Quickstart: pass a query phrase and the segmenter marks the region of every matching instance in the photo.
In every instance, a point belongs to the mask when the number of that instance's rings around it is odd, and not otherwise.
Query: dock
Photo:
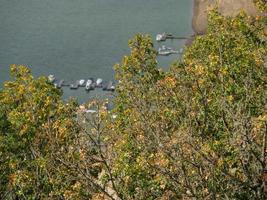
[[[49,82],[54,84],[55,88],[62,89],[60,88],[67,87],[72,90],[76,90],[80,88],[85,88],[85,91],[89,92],[89,91],[102,88],[101,89],[104,91],[109,91],[114,92],[115,90],[115,83],[112,81],[102,81],[104,80],[100,78],[94,79],[95,78],[81,79],[77,80],[73,82],[74,81],[66,81],[63,79],[56,79],[54,75],[50,75],[47,77]]]

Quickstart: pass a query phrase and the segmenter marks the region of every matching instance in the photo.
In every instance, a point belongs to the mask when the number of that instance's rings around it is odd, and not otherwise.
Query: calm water
[[[29,66],[35,76],[54,74],[55,76],[69,81],[83,78],[96,77],[100,77],[106,80],[113,80],[113,65],[121,61],[122,56],[129,53],[128,46],[128,40],[138,32],[151,34],[154,38],[157,33],[166,32],[172,33],[179,36],[187,36],[192,34],[191,21],[193,0],[0,0],[0,84],[9,79],[9,65],[13,63],[22,64]],[[88,100],[89,96],[102,94],[102,92],[95,92],[90,95],[86,93],[81,87],[79,91],[72,91],[68,89],[64,89],[64,97],[75,96],[81,102]],[[163,58],[159,58],[159,62],[162,67],[167,69],[170,62],[177,58],[177,54]],[[185,41],[172,40],[165,43],[168,46],[172,46],[179,50],[183,45]],[[158,43],[154,45],[158,48]]]

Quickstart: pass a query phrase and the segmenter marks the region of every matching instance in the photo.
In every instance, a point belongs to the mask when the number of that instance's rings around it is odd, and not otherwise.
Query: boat
[[[88,79],[85,86],[85,90],[89,91],[90,90],[94,89],[93,84],[93,79]]]
[[[80,80],[79,81],[79,86],[84,86],[85,82],[85,81],[86,80],[82,79]]]
[[[158,49],[158,55],[167,56],[173,54],[178,54],[179,52],[175,50],[171,49],[173,48],[167,47],[163,45],[163,46]]]
[[[102,87],[103,80],[100,78],[99,77],[96,81],[96,87]]]
[[[57,88],[61,88],[64,82],[64,80],[60,80],[58,84],[57,83]]]
[[[48,74],[48,79],[52,84],[55,80],[55,76],[51,74],[49,76]]]
[[[171,47],[167,47],[164,45],[161,46],[161,48],[160,46],[158,51],[163,51],[172,50],[172,48]]]
[[[158,55],[167,56],[172,54],[172,52],[170,51],[160,51],[159,50]]]
[[[167,38],[167,34],[165,33],[161,33],[163,34],[157,34],[156,37],[156,41],[160,42],[161,41],[165,41]]]
[[[167,39],[173,38],[173,35],[172,34],[168,34],[164,32],[165,33],[157,34],[156,37],[156,41],[158,42],[165,41]]]
[[[111,91],[115,91],[115,85],[110,85],[112,86],[108,89]]]
[[[84,112],[88,113],[96,113],[98,111],[95,110],[89,109]]]
[[[107,85],[109,85],[105,82],[101,85],[103,85],[102,88],[103,91],[106,91],[107,89]]]
[[[115,86],[113,82],[111,81],[110,81],[107,86],[106,89],[106,91],[113,91],[111,92],[115,91]]]
[[[79,80],[77,80],[74,84],[70,84],[70,89],[78,89],[79,85]]]

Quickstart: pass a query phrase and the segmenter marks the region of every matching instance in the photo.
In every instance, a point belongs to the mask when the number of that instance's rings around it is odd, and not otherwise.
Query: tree
[[[197,37],[192,46],[187,49],[182,62],[174,65],[170,72],[163,73],[158,70],[155,58],[156,54],[150,39],[139,35],[130,43],[131,52],[130,56],[124,58],[122,64],[116,66],[116,71],[119,82],[115,113],[118,115],[114,127],[114,134],[117,156],[114,162],[116,181],[124,199],[154,199],[166,196],[177,198],[215,199],[219,198],[238,199],[266,199],[266,143],[266,43],[264,30],[266,18],[252,17],[242,12],[235,18],[223,17],[215,10],[210,13],[208,30],[206,35]]]
[[[186,52],[184,58],[184,63],[172,69],[184,91],[183,95],[179,99],[185,107],[185,114],[182,125],[185,133],[178,136],[183,139],[179,156],[183,157],[185,166],[181,165],[180,169],[189,177],[184,179],[189,194],[198,198],[219,198],[264,199],[266,187],[262,179],[263,173],[266,169],[266,121],[263,120],[266,113],[266,44],[264,37],[264,19],[260,20],[249,16],[242,12],[235,18],[224,18],[214,10],[209,17],[209,27],[206,35],[197,38],[193,44]]]
[[[12,65],[11,70],[14,80],[7,82],[0,92],[0,199],[130,199],[250,199],[266,199],[267,155],[267,114],[266,105],[267,99],[266,58],[267,54],[266,31],[266,17],[251,17],[242,12],[234,18],[220,16],[216,9],[209,13],[209,23],[206,35],[196,37],[192,45],[186,49],[182,61],[174,64],[168,72],[159,70],[156,58],[157,54],[149,36],[139,34],[130,41],[131,54],[123,58],[122,63],[115,66],[116,77],[119,82],[116,89],[115,107],[110,113],[103,105],[107,103],[94,101],[86,105],[84,110],[93,108],[96,112],[89,114],[77,109],[77,104],[72,101],[65,103],[60,99],[62,93],[43,77],[34,79],[26,67]]]
[[[115,108],[114,113],[118,116],[114,122],[113,129],[114,148],[117,156],[114,160],[113,165],[113,171],[115,175],[120,195],[124,199],[153,199],[161,195],[160,180],[156,180],[156,175],[153,169],[150,168],[146,160],[149,155],[154,149],[146,150],[146,145],[142,139],[151,132],[151,122],[154,110],[154,92],[153,88],[157,81],[161,79],[164,74],[157,68],[156,53],[153,47],[151,37],[138,34],[136,37],[129,42],[131,53],[129,56],[125,56],[121,65],[115,65],[116,77],[119,82],[117,89],[117,96],[115,102]]]
[[[77,133],[77,137],[72,147],[72,151],[69,157],[58,158],[59,162],[63,164],[68,172],[68,179],[76,181],[75,185],[66,192],[65,199],[91,199],[95,200],[100,199],[108,199],[115,200],[119,199],[119,195],[118,190],[115,184],[115,179],[112,170],[112,166],[111,164],[114,151],[112,148],[113,146],[108,142],[112,137],[110,128],[112,121],[112,117],[106,107],[108,102],[104,100],[93,100],[81,106],[81,109],[77,111],[78,117],[78,121],[80,129],[79,133]],[[87,110],[94,110],[90,113],[85,112]]]
[[[169,169],[163,169],[168,171],[168,175],[175,178],[169,180],[176,183],[177,187],[182,188],[183,196],[200,199],[213,198],[262,199],[266,198],[266,183],[262,179],[266,169],[266,75],[266,42],[264,38],[264,19],[258,19],[248,16],[244,13],[240,13],[236,18],[225,18],[213,10],[209,17],[209,27],[206,35],[198,37],[184,55],[183,63],[173,66],[172,73],[176,87],[170,91],[167,89],[168,93],[175,95],[166,98],[178,103],[172,106],[172,110],[178,111],[179,115],[171,116],[179,122],[164,147],[166,154],[171,164]],[[166,89],[170,83],[166,82],[160,89],[166,94]]]
[[[59,199],[63,197],[65,189],[71,186],[74,181],[64,180],[65,174],[63,166],[58,162],[56,158],[67,154],[72,143],[79,128],[75,119],[76,113],[76,103],[72,101],[65,103],[61,100],[61,96],[62,92],[57,89],[44,77],[34,79],[31,74],[29,69],[23,66],[11,65],[11,74],[14,80],[5,83],[3,88],[0,93],[0,111],[1,109],[0,125],[0,199],[43,199],[52,198]]]

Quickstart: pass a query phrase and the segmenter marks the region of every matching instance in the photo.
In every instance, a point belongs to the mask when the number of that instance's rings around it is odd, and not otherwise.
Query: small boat
[[[161,46],[161,48],[160,46],[158,51],[163,51],[172,50],[172,48],[171,47],[167,47],[164,45]]]
[[[105,91],[107,90],[107,87],[108,85],[105,81],[103,84],[102,90]]]
[[[173,48],[167,47],[163,45],[163,46],[158,49],[158,54],[163,56],[167,56],[173,54],[178,54],[179,52],[172,49]]]
[[[70,89],[78,89],[78,86],[74,84],[70,84]]]
[[[170,51],[159,51],[158,54],[163,56],[167,56],[172,54],[172,52]]]
[[[165,33],[157,34],[156,37],[156,41],[159,42],[167,40],[165,39],[173,38],[173,35],[172,34],[168,34],[164,32]]]
[[[64,80],[60,80],[58,84],[57,83],[57,88],[61,88],[64,82]]]
[[[55,76],[50,74],[49,76],[48,74],[48,79],[52,84],[55,80]]]
[[[85,90],[90,91],[88,90],[93,90],[94,89],[93,84],[93,80],[92,79],[88,79],[85,86]]]
[[[74,84],[70,84],[70,89],[78,89],[79,85],[79,80],[77,80]]]
[[[165,41],[167,37],[167,34],[165,33],[161,33],[163,34],[157,34],[156,37],[156,41],[160,42],[161,41]]]
[[[111,85],[110,89],[108,90],[112,91],[115,91],[115,85]]]
[[[113,82],[111,81],[110,81],[107,86],[106,89],[106,91],[113,91],[111,92],[115,91],[115,86]]]
[[[99,77],[96,81],[96,87],[102,87],[103,80],[100,78]]]
[[[89,109],[84,112],[88,113],[96,113],[98,111],[95,110]]]
[[[85,80],[84,79],[80,79],[82,80],[79,80],[79,86],[83,86],[85,84]]]

